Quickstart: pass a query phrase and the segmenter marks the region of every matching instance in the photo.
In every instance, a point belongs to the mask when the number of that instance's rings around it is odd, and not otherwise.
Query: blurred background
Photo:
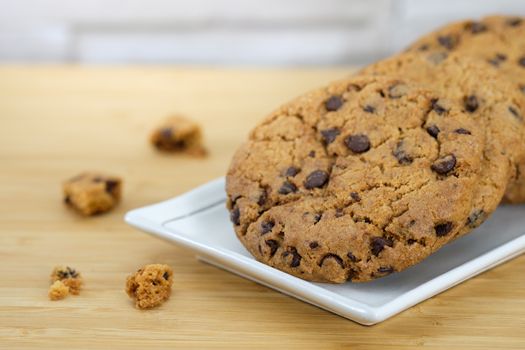
[[[321,65],[360,64],[383,57],[402,48],[419,35],[453,19],[470,18],[493,13],[525,15],[525,0],[439,0],[250,0],[118,0],[0,0],[0,62],[109,63],[240,65]]]

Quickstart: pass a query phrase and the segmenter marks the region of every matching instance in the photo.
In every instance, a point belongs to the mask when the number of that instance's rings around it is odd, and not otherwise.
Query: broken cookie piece
[[[173,283],[173,271],[170,266],[163,264],[149,264],[151,265],[146,265],[132,275],[128,276],[126,283],[126,292],[135,302],[136,307],[142,309],[154,308],[169,299],[171,292],[171,287]]]
[[[151,143],[159,150],[169,152],[183,152],[195,156],[203,156],[207,153],[202,144],[202,134],[200,126],[196,123],[182,116],[174,116],[169,118],[153,132],[150,138]]]
[[[62,281],[58,280],[56,280],[50,287],[48,291],[48,296],[50,300],[54,301],[63,299],[69,294],[70,288],[63,283]]]
[[[120,200],[122,189],[122,180],[118,177],[92,172],[85,172],[68,180],[63,184],[64,202],[69,206],[75,209],[82,214],[88,216],[94,215],[106,212],[112,209]]]
[[[72,268],[68,266],[56,266],[53,270],[50,276],[51,281],[54,286],[55,282],[59,281],[68,288],[69,292],[74,295],[78,295],[80,291],[81,287],[83,283],[83,280],[79,272]]]

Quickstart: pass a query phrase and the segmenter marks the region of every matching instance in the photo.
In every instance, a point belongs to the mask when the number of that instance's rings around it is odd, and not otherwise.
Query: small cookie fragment
[[[207,153],[202,144],[202,134],[201,127],[193,121],[181,116],[172,116],[156,129],[152,132],[150,139],[151,142],[158,150],[168,152],[183,152],[195,156],[203,156]]]
[[[121,178],[104,174],[92,172],[85,172],[66,181],[63,185],[64,199],[64,203],[73,208],[80,213],[86,216],[90,216],[106,212],[112,209],[120,201],[122,190],[122,182]]]
[[[150,264],[144,266],[132,275],[128,276],[126,283],[126,292],[131,298],[135,300],[135,304],[137,308],[144,309],[155,308],[170,298],[173,281],[173,271],[170,266],[163,264]]]
[[[78,295],[80,291],[81,287],[83,283],[83,280],[79,272],[75,269],[68,266],[58,266],[53,269],[50,278],[52,283],[59,281],[67,287],[68,287],[70,293],[74,295]]]
[[[69,291],[70,291],[69,287],[65,285],[62,281],[58,280],[56,280],[50,287],[48,292],[48,296],[50,300],[54,301],[63,299],[69,295]]]

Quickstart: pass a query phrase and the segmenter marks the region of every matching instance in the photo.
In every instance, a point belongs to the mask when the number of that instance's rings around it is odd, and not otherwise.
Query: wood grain
[[[157,348],[292,348],[412,349],[424,346],[431,349],[453,348],[470,349],[525,349],[525,255],[468,281],[393,318],[373,327],[365,327],[195,260],[192,253],[141,233],[124,224],[122,217],[127,210],[174,196],[224,174],[232,154],[254,123],[279,104],[304,91],[347,73],[348,69],[272,70],[182,68],[36,67],[2,66],[0,73],[0,348],[102,348],[122,349]],[[100,169],[122,175],[125,179],[124,200],[116,210],[100,217],[85,219],[66,209],[61,202],[60,181],[86,169]],[[146,143],[149,130],[165,116],[175,112],[183,113],[203,123],[210,157],[203,159],[158,154]],[[123,291],[125,276],[142,265],[154,262],[168,263],[175,269],[174,297],[160,308],[149,311],[136,310]],[[87,284],[81,295],[56,302],[47,300],[48,275],[55,264],[71,264],[83,273]]]

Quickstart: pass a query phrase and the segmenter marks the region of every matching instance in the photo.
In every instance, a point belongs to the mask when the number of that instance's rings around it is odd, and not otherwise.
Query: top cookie
[[[523,17],[507,16],[491,16],[478,21],[467,20],[447,25],[430,34],[423,37],[410,46],[409,51],[416,51],[430,53],[436,58],[454,52],[466,56],[474,57],[497,70],[500,74],[511,82],[515,91],[521,98],[525,98],[525,21]],[[505,197],[508,202],[515,203],[525,203],[525,160],[517,163],[515,171],[517,178],[509,184]]]
[[[414,265],[448,242],[465,233],[482,221],[485,215],[479,207],[474,194],[480,190],[493,166],[488,150],[487,132],[464,109],[464,105],[439,93],[397,78],[362,76],[349,78],[302,96],[274,112],[253,130],[248,140],[236,153],[228,171],[226,188],[229,198],[228,205],[237,235],[246,248],[260,261],[307,280],[342,283],[348,280],[367,281]],[[503,192],[504,183],[493,183],[494,191]],[[501,179],[508,178],[508,173],[503,163]]]
[[[479,200],[484,202],[485,212],[492,212],[499,202],[500,194],[494,192],[491,188],[493,183],[501,183],[503,176],[507,176],[510,164],[510,179],[504,180],[509,183],[506,193],[507,198],[511,201],[521,201],[521,192],[515,188],[520,188],[525,192],[525,183],[521,184],[520,173],[517,169],[517,165],[525,165],[525,127],[523,123],[523,117],[525,109],[525,101],[508,80],[501,76],[497,70],[474,58],[457,53],[441,53],[437,54],[430,52],[407,52],[381,61],[364,68],[360,74],[373,74],[395,76],[401,77],[424,84],[439,92],[445,97],[463,105],[463,110],[475,120],[478,128],[486,130],[488,141],[487,150],[490,154],[493,170],[486,174],[492,178],[483,185],[489,188],[487,192],[493,194],[492,198],[488,198],[484,190],[478,193]]]

